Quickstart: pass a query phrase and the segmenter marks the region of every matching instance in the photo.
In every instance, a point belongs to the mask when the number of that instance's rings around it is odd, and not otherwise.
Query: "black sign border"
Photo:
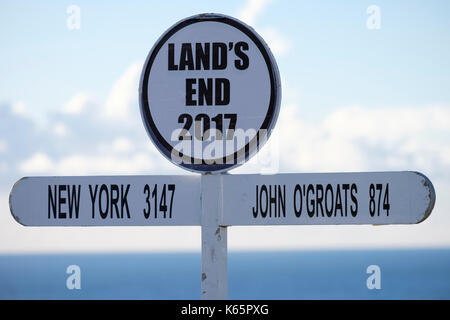
[[[172,145],[168,143],[160,133],[151,116],[148,98],[148,85],[149,75],[154,61],[159,51],[171,36],[183,28],[192,24],[208,21],[218,22],[227,24],[236,28],[245,34],[253,41],[260,51],[266,63],[269,73],[271,93],[268,111],[262,124],[260,130],[265,130],[266,136],[263,142],[267,140],[278,116],[281,97],[281,84],[278,69],[275,60],[268,47],[256,33],[254,30],[238,20],[225,15],[213,14],[199,14],[180,21],[174,25],[163,34],[154,45],[149,54],[144,65],[141,77],[139,92],[139,100],[142,119],[147,132],[161,153],[173,163],[188,170],[198,172],[211,172],[226,171],[245,162],[262,147],[258,134],[242,148],[232,155],[234,163],[227,163],[227,159],[231,156],[221,158],[223,163],[206,164],[203,159],[198,159],[186,156],[177,151],[181,158],[189,157],[189,163],[183,162],[177,163],[172,160]],[[238,156],[243,153],[243,148],[245,151],[245,157],[243,162]],[[206,160],[209,162],[216,162],[220,159]]]

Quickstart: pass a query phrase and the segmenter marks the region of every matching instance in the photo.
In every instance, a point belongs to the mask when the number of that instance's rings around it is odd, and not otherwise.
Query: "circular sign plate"
[[[239,20],[228,16],[216,14],[202,14],[187,18],[175,24],[160,37],[148,55],[142,72],[139,91],[141,115],[147,131],[157,148],[172,162],[188,170],[199,172],[225,171],[242,164],[258,151],[269,137],[274,126],[279,112],[281,96],[281,86],[279,72],[274,58],[265,42],[254,30]]]

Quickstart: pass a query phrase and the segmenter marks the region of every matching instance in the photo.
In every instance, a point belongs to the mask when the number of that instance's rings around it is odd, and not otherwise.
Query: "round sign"
[[[164,155],[174,163],[188,170],[200,172],[225,171],[242,164],[258,151],[269,137],[274,126],[279,112],[281,96],[281,86],[279,72],[274,58],[265,42],[253,29],[237,19],[228,16],[216,14],[200,14],[185,19],[175,24],[160,37],[148,55],[142,72],[139,91],[141,115],[147,131],[153,142]]]

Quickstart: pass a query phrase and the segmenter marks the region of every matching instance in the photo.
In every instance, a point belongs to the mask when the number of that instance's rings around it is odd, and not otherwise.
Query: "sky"
[[[282,81],[282,99],[279,117],[267,148],[275,172],[322,172],[411,170],[423,172],[434,184],[437,201],[431,216],[420,225],[384,226],[311,226],[229,227],[228,246],[230,250],[278,250],[332,248],[450,247],[450,58],[450,3],[446,1],[384,1],[378,0],[314,1],[262,0],[230,1],[72,1],[0,1],[0,253],[118,251],[123,252],[200,250],[200,227],[25,227],[18,224],[9,213],[8,196],[14,182],[24,176],[47,175],[192,174],[173,165],[160,154],[147,136],[139,113],[138,94],[139,79],[146,56],[160,35],[177,21],[197,13],[212,12],[233,16],[252,26],[265,40],[276,58]],[[230,173],[260,173],[268,160],[257,156],[251,161]]]

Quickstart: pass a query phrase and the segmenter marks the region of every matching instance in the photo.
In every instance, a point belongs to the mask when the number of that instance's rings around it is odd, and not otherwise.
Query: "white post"
[[[222,187],[222,174],[202,174],[201,178],[202,216],[201,225],[202,234],[202,283],[201,287],[202,293],[202,299],[206,299],[210,300],[217,299],[227,299],[227,289],[228,285],[227,272],[227,231],[226,226],[219,226],[219,219],[222,215],[223,210]]]

